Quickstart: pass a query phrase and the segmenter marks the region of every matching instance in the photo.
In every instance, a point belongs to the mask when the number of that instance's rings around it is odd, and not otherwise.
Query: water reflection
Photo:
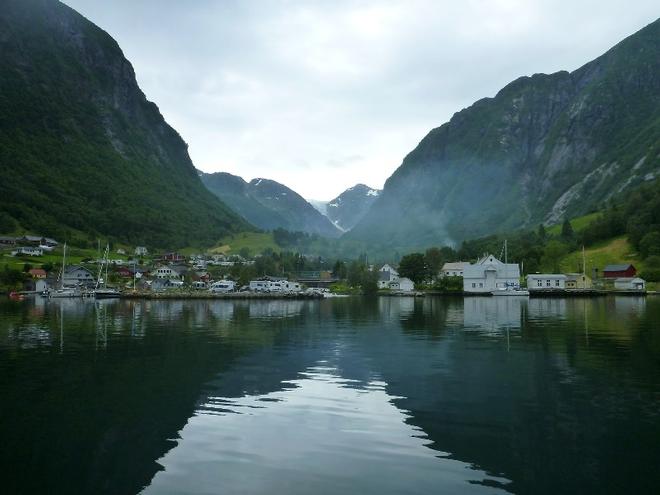
[[[423,430],[408,423],[409,413],[396,407],[384,381],[370,381],[366,383],[341,377],[337,370],[324,361],[298,374],[297,378],[283,382],[283,389],[265,394],[243,396],[238,398],[211,396],[199,408],[180,433],[179,445],[158,461],[164,468],[143,493],[147,494],[214,493],[220,486],[225,493],[364,493],[497,493],[493,486],[508,483],[505,479],[488,477],[485,473],[428,448],[429,441]],[[410,472],[416,472],[415,483],[411,485]]]
[[[458,493],[505,490],[517,493],[650,492],[660,481],[655,462],[660,456],[660,414],[657,406],[660,395],[660,299],[630,297],[584,299],[430,298],[354,298],[320,301],[52,301],[0,302],[0,460],[6,493],[194,493],[202,491],[236,493],[336,493],[342,490],[358,493]]]

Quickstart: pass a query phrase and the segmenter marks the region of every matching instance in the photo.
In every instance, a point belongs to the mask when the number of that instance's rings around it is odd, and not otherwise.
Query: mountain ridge
[[[273,180],[264,178],[255,178],[247,182],[243,178],[224,172],[208,173],[198,172],[203,183],[210,191],[236,211],[249,222],[265,230],[273,230],[277,228],[282,228],[291,231],[300,231],[332,238],[338,237],[341,233],[328,219],[306,200],[296,192],[284,185]]]
[[[430,131],[404,159],[401,165],[387,181],[381,196],[363,219],[344,237],[395,246],[439,244],[537,224],[555,222],[564,217],[586,213],[619,192],[655,177],[659,172],[657,137],[660,129],[660,19],[618,43],[602,55],[574,71],[520,77],[505,86],[493,98],[483,98],[457,113],[446,123]]]

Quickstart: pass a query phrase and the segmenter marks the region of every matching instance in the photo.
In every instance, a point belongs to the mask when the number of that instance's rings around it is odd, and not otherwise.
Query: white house
[[[531,274],[527,276],[527,287],[529,291],[538,290],[562,290],[566,288],[566,282],[567,278],[566,275],[560,274]]]
[[[13,256],[21,255],[34,256],[43,256],[43,249],[35,247],[20,247],[15,250],[11,252]]]
[[[180,279],[180,274],[170,266],[162,266],[157,268],[153,274],[156,278],[165,279]]]
[[[144,256],[148,255],[148,251],[146,247],[144,246],[137,246],[135,249],[134,254],[138,256]]]
[[[642,291],[646,290],[646,284],[645,280],[638,277],[622,277],[614,280],[614,285],[615,289],[620,290]]]
[[[464,262],[449,262],[444,264],[441,270],[441,277],[459,276],[463,277],[464,273],[464,266],[467,264]]]
[[[62,277],[62,282],[64,286],[74,286],[81,285],[90,287],[96,284],[96,278],[89,270],[81,266],[74,266],[67,266]]]
[[[209,291],[215,293],[226,293],[235,291],[236,282],[229,280],[221,280],[215,282],[210,286]]]
[[[463,280],[464,292],[473,293],[489,293],[499,288],[512,287],[519,287],[520,271],[519,266],[514,263],[505,264],[492,255],[486,255],[474,264],[465,264],[464,269]]]
[[[389,283],[389,288],[394,291],[405,292],[414,292],[414,285],[413,281],[408,278],[402,277],[395,281]]]
[[[390,283],[399,280],[399,275],[397,271],[389,265],[385,264],[379,269],[378,278],[378,288],[381,289],[389,288]]]

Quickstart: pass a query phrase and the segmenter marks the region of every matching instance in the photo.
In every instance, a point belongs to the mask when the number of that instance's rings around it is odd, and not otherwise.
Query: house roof
[[[603,270],[604,272],[609,271],[625,271],[631,267],[633,268],[635,267],[631,264],[610,264],[612,265],[607,265]]]
[[[636,281],[645,282],[645,280],[638,277],[620,277],[615,279],[615,282],[629,282]]]
[[[29,269],[29,273],[34,276],[46,276],[46,272],[44,269],[40,268]]]
[[[465,263],[465,262],[460,261],[462,262],[452,262],[444,263],[442,270],[463,270]]]

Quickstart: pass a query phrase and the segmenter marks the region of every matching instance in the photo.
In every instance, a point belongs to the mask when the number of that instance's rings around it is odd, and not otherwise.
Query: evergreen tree
[[[561,233],[561,237],[566,240],[568,240],[573,239],[574,235],[574,232],[571,224],[569,220],[565,219],[562,225]]]

